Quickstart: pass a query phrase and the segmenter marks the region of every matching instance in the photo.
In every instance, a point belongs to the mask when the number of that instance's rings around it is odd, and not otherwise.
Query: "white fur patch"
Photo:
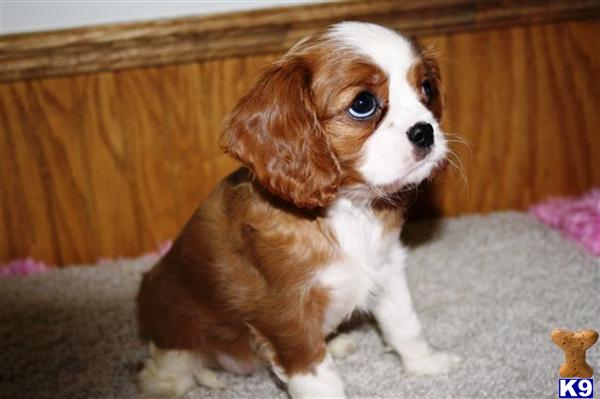
[[[290,395],[293,399],[324,398],[341,398],[345,397],[343,383],[336,370],[330,355],[328,354],[323,361],[313,370],[304,374],[295,374],[289,377],[288,390]]]
[[[368,310],[370,305],[370,299],[378,288],[381,271],[391,262],[403,264],[403,257],[397,255],[403,251],[399,241],[399,230],[391,232],[384,232],[384,227],[381,221],[374,215],[370,206],[360,203],[341,197],[329,208],[327,216],[338,242],[340,252],[337,261],[327,267],[317,275],[317,280],[319,284],[329,289],[329,303],[325,313],[325,317],[323,329],[326,334],[335,330],[339,324],[355,310]]]
[[[214,372],[206,367],[203,358],[198,354],[189,351],[171,350],[163,350],[150,343],[150,353],[151,357],[144,362],[144,368],[138,375],[138,380],[141,392],[143,397],[182,397],[198,383],[211,388],[222,388],[225,386],[218,378]]]
[[[344,358],[357,351],[358,347],[355,341],[347,334],[339,334],[330,340],[327,345],[328,349],[331,354],[333,358],[337,359]]]
[[[373,24],[354,22],[345,22],[333,26],[328,35],[344,46],[372,59],[389,78],[389,100],[387,113],[373,134],[367,140],[363,148],[363,155],[359,170],[365,179],[375,187],[384,187],[388,190],[397,190],[408,184],[417,184],[427,177],[447,154],[447,144],[439,125],[430,110],[421,103],[418,95],[407,79],[410,68],[416,62],[416,57],[409,41],[392,30]],[[407,137],[407,130],[419,122],[426,122],[434,127],[434,144],[425,158],[415,156],[414,146]]]
[[[429,345],[422,333],[421,324],[413,308],[404,270],[391,264],[385,279],[381,281],[381,290],[373,305],[373,313],[378,323],[384,339],[401,357],[406,371],[415,374],[432,374],[447,373],[451,367],[460,361],[460,357],[447,353],[434,351]]]

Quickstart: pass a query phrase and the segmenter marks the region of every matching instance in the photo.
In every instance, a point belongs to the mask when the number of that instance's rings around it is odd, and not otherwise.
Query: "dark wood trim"
[[[178,63],[254,54],[282,52],[300,38],[333,23],[344,20],[356,20],[376,22],[399,30],[409,35],[426,35],[510,26],[520,24],[550,22],[560,20],[600,17],[600,0],[406,0],[402,1],[377,0],[368,1],[329,3],[200,17],[193,17],[137,23],[108,25],[28,34],[5,35],[0,42],[0,82],[18,80]]]

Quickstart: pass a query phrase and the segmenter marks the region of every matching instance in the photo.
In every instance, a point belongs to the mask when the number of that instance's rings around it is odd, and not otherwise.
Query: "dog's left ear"
[[[427,79],[429,79],[433,96],[429,105],[428,106],[437,120],[441,122],[443,116],[445,95],[442,85],[441,76],[438,60],[435,54],[432,50],[428,49],[422,54],[423,61],[427,69]]]
[[[411,38],[411,42],[414,53],[418,57],[418,61],[411,69],[409,75],[409,79],[412,85],[421,93],[424,84],[428,85],[427,90],[431,96],[426,102],[424,98],[423,101],[430,110],[438,122],[441,122],[443,116],[445,95],[442,86],[440,69],[437,55],[433,48],[423,46],[416,38]]]
[[[260,184],[272,193],[299,207],[312,208],[325,206],[333,200],[338,187],[341,174],[339,163],[328,141],[315,109],[311,94],[311,70],[300,57],[285,59],[273,65],[265,71],[257,83],[235,108],[227,120],[220,141],[223,149],[250,169]]]

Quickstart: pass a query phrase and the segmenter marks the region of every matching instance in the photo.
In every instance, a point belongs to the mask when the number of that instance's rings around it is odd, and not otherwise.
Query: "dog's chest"
[[[339,245],[339,251],[338,256],[332,264],[326,266],[319,276],[319,283],[329,290],[329,300],[325,315],[324,331],[328,332],[332,331],[348,316],[356,309],[367,310],[369,306],[369,300],[372,294],[376,291],[381,270],[390,262],[390,255],[394,250],[393,246],[398,246],[398,235],[390,232],[386,232],[382,221],[377,218],[370,208],[357,207],[348,202],[337,202],[328,213],[328,218]]]

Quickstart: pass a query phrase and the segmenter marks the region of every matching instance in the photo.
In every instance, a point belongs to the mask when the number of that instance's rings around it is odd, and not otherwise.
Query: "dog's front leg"
[[[306,322],[313,318],[309,310],[305,310],[306,319],[295,318],[291,319],[269,320],[270,328],[264,330],[255,325],[253,329],[259,340],[264,345],[257,345],[262,356],[270,361],[272,369],[279,379],[287,384],[289,394],[294,399],[323,398],[345,398],[344,387],[331,356],[327,349],[327,345],[319,323]],[[263,334],[259,331],[269,331]]]
[[[459,361],[460,357],[447,353],[433,351],[423,335],[420,322],[414,310],[403,267],[394,265],[389,267],[385,274],[384,278],[380,279],[380,290],[376,298],[373,308],[373,313],[380,328],[384,339],[401,357],[406,371],[417,374],[435,374],[448,372],[451,366]]]
[[[317,362],[309,369],[293,373],[289,376],[288,383],[288,390],[290,395],[293,399],[326,397],[329,398],[345,398],[343,383],[336,370],[335,366],[329,353],[327,353],[324,358]]]

